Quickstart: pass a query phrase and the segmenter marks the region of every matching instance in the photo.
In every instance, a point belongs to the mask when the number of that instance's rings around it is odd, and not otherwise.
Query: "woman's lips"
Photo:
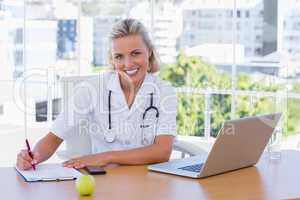
[[[124,70],[126,71],[124,72],[130,76],[134,75],[138,72],[138,68],[130,70]]]

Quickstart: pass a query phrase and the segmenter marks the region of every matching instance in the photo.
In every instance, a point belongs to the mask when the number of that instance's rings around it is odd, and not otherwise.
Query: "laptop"
[[[264,150],[277,125],[282,114],[280,113],[271,113],[273,114],[243,118],[235,120],[226,121],[220,131],[210,151],[207,155],[201,155],[180,159],[176,159],[166,162],[157,164],[149,165],[148,169],[153,171],[166,173],[189,177],[196,178],[202,178],[227,172],[255,165],[258,161]]]

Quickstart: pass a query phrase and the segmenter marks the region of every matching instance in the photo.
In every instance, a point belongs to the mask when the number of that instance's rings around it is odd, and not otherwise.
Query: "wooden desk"
[[[0,168],[0,173],[1,179],[0,186],[2,194],[2,199],[23,200],[56,200],[61,199],[65,200],[70,199],[103,199],[107,200],[114,199],[130,200],[161,199],[165,200],[170,199],[187,200],[200,199],[288,199],[300,197],[300,151],[282,151],[282,157],[280,161],[270,161],[267,156],[263,156],[256,167],[251,167],[204,179],[192,179],[147,171],[146,166],[125,166],[108,169],[107,175],[100,175],[96,176],[96,188],[93,196],[85,197],[80,197],[75,190],[75,181],[34,183],[25,183],[13,168]]]

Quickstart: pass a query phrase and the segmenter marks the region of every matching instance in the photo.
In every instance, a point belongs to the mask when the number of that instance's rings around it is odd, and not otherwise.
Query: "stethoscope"
[[[157,121],[159,117],[159,113],[158,108],[153,105],[153,93],[150,93],[150,106],[145,109],[142,116],[142,123],[140,127],[142,130],[142,144],[149,144],[150,142],[147,138],[144,133],[144,129],[149,127],[149,125],[145,125],[144,122],[146,118],[147,114],[150,110],[154,110],[155,112],[156,121]],[[105,141],[109,143],[110,143],[114,142],[116,138],[116,134],[112,132],[112,126],[111,107],[111,96],[112,92],[113,91],[109,90],[108,101],[108,131],[109,129],[108,133],[104,134]]]

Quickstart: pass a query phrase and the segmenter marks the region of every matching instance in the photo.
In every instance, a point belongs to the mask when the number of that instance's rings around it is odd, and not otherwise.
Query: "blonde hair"
[[[154,45],[149,36],[149,34],[147,30],[143,24],[139,21],[135,19],[123,19],[115,24],[112,29],[109,36],[110,44],[114,38],[115,39],[131,35],[140,35],[149,50],[150,54],[149,61],[149,68],[148,72],[149,72],[153,73],[158,71],[159,69],[159,57],[156,50]],[[109,49],[109,61],[111,65],[112,63],[111,46]]]

